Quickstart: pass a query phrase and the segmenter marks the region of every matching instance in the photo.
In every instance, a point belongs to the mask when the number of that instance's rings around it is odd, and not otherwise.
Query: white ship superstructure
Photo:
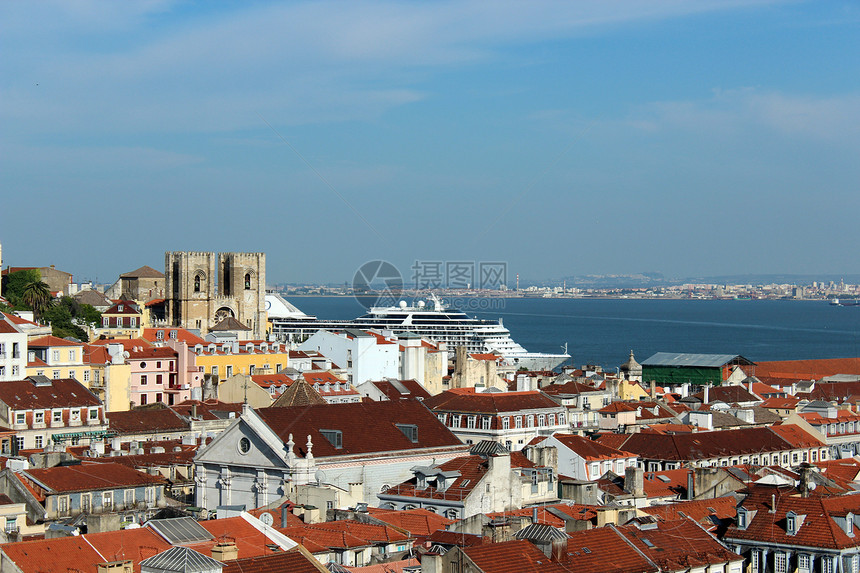
[[[437,297],[430,295],[430,306],[423,300],[411,305],[402,300],[398,306],[371,307],[368,313],[352,320],[323,320],[303,313],[277,293],[268,293],[266,305],[274,335],[283,341],[296,340],[306,337],[321,329],[330,330],[340,330],[349,328],[372,329],[397,335],[407,333],[416,334],[431,341],[446,343],[450,351],[459,346],[465,346],[470,353],[496,353],[509,365],[530,370],[552,370],[570,358],[570,354],[550,354],[529,352],[511,338],[510,331],[499,321],[476,319],[461,311],[445,307]]]

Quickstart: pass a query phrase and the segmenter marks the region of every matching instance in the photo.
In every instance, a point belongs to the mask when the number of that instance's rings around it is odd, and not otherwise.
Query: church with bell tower
[[[263,339],[266,330],[265,291],[265,253],[237,253],[187,252],[165,252],[165,296],[166,318],[170,325],[183,328],[197,330],[204,336],[217,326],[230,330],[248,329],[253,339]]]

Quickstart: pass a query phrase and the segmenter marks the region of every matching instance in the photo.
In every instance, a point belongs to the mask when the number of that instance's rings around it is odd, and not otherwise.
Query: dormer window
[[[331,445],[337,449],[342,449],[342,431],[338,430],[320,430],[320,432],[331,444]]]
[[[124,308],[124,306],[122,305],[118,305],[117,310],[119,312],[123,312]]]
[[[745,530],[748,526],[749,516],[749,512],[745,508],[741,507],[737,509],[737,527],[742,530]]]
[[[170,338],[175,340],[176,338],[177,340],[177,331],[175,330],[171,330],[169,336]]]
[[[163,330],[159,330],[156,332],[156,336],[157,340],[163,340],[164,338],[164,332]]]
[[[417,425],[411,424],[396,424],[397,428],[413,443],[418,443],[418,430]]]
[[[786,515],[786,529],[787,535],[793,536],[797,533],[802,524],[805,515],[799,515],[792,511],[789,511]]]

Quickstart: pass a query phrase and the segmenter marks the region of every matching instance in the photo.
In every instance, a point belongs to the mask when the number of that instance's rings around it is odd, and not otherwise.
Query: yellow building
[[[85,344],[81,342],[75,342],[49,335],[32,340],[28,342],[28,362],[26,370],[28,376],[37,375],[45,376],[52,379],[73,378],[88,387],[91,379],[91,370],[88,364],[84,362],[84,350]]]
[[[209,342],[185,329],[172,327],[166,328],[145,328],[142,338],[157,346],[166,346],[170,340],[183,341],[196,355],[196,365],[203,368],[203,372],[216,380],[222,381],[232,376],[240,374],[251,375],[277,373],[288,367],[289,351],[285,344],[257,340],[241,341]]]

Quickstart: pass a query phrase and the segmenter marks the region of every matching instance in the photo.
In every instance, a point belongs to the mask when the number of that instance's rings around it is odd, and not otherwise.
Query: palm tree
[[[44,281],[36,281],[27,285],[22,292],[22,301],[33,310],[35,317],[40,318],[43,312],[52,305],[52,297],[49,286]]]

